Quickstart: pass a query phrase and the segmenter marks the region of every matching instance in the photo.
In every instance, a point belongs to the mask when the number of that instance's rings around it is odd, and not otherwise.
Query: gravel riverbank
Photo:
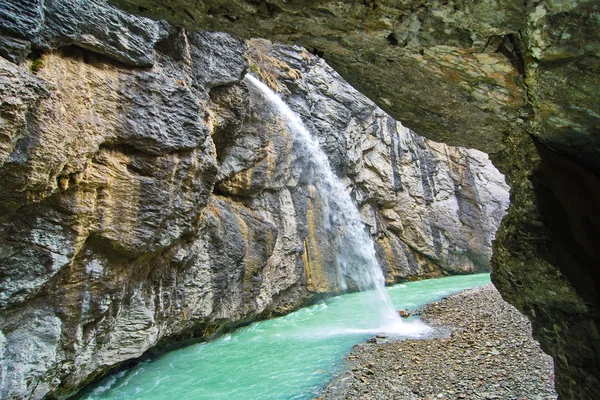
[[[372,339],[365,343],[357,345],[349,357],[348,366],[324,391],[318,399],[503,399],[556,399],[553,377],[553,362],[551,357],[542,352],[537,342],[532,339],[530,322],[512,306],[504,301],[492,284],[468,290],[427,306],[422,313],[421,319],[435,329],[436,333],[432,339],[418,340],[390,341],[383,338]]]

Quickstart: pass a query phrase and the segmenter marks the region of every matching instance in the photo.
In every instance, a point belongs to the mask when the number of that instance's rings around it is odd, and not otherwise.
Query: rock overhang
[[[600,356],[594,344],[599,340],[597,332],[582,326],[599,325],[594,310],[599,303],[593,287],[597,286],[600,256],[595,249],[600,245],[600,220],[594,187],[600,173],[598,153],[600,148],[599,47],[594,38],[600,36],[599,6],[595,1],[527,2],[364,1],[360,2],[306,1],[175,1],[167,3],[151,0],[110,0],[118,7],[194,29],[222,30],[242,37],[266,37],[272,40],[303,45],[312,52],[324,57],[346,80],[407,126],[434,140],[476,148],[489,153],[512,187],[511,208],[498,234],[495,246],[493,278],[503,295],[533,320],[535,332],[545,349],[556,358],[558,391],[563,398],[592,397],[600,385]],[[569,318],[564,318],[563,309],[578,310]]]

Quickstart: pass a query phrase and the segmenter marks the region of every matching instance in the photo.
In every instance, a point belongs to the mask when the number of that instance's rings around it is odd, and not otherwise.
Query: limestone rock
[[[67,46],[18,65],[0,59],[2,85],[9,90],[0,94],[2,114],[0,216],[0,266],[1,282],[0,337],[2,397],[62,397],[124,362],[188,339],[210,338],[221,330],[256,318],[290,312],[311,297],[341,291],[335,233],[328,231],[320,194],[311,183],[307,159],[297,152],[284,124],[260,95],[240,80],[247,68],[242,41],[217,33],[194,33],[124,14],[102,2],[10,2],[0,6],[3,28],[0,50],[14,61],[21,61],[28,51]],[[286,97],[321,141],[335,167],[360,207],[390,281],[474,269],[487,261],[492,234],[503,210],[505,195],[481,183],[489,178],[502,182],[481,154],[429,142],[406,130],[302,49],[281,47],[274,64],[285,73]],[[436,125],[433,135],[449,134],[459,139],[474,133],[473,123],[484,121],[483,138],[472,135],[482,148],[495,151],[509,144],[517,166],[528,146],[502,142],[494,135],[525,123],[508,119],[522,104],[520,78],[509,57],[499,53],[474,53],[463,48],[471,43],[481,50],[488,33],[501,35],[519,26],[520,4],[509,16],[502,14],[482,24],[463,13],[425,7],[402,22],[411,32],[399,29],[388,39],[379,32],[370,37],[387,51],[407,51],[414,58],[407,65],[437,83],[453,82],[459,85],[447,93],[427,92],[428,103],[411,102],[404,110],[415,126]],[[392,102],[386,91],[411,94],[424,81],[396,79],[381,95]],[[375,8],[365,16],[366,31],[389,25]],[[101,29],[100,16],[132,46],[126,46]],[[340,23],[325,7],[316,21]],[[509,55],[508,43],[498,36],[489,42],[503,47]],[[430,120],[441,102],[443,113],[437,122]],[[517,199],[517,204],[535,204],[527,194]],[[411,212],[425,214],[436,220],[424,222]],[[362,58],[352,70],[363,70]],[[454,27],[468,26],[469,35]],[[332,49],[344,50],[335,39]],[[467,92],[471,103],[460,103]],[[509,216],[513,222],[526,212]],[[365,5],[348,6],[359,12]],[[351,33],[346,40],[361,39]],[[470,63],[458,65],[465,56]]]
[[[219,163],[219,175],[216,189],[221,193],[235,196],[254,197],[266,189],[275,190],[284,187],[290,176],[291,157],[293,139],[275,109],[258,93],[251,91],[256,89],[250,88],[250,101],[253,105],[253,109],[239,110],[237,106],[238,98],[228,102],[227,107],[219,107],[220,115],[236,114],[242,116],[243,125],[237,126],[228,126],[231,119],[216,121],[213,139],[217,147]],[[211,96],[216,103],[224,102],[223,97],[232,98],[230,89],[222,89],[211,91]]]
[[[154,64],[154,45],[166,36],[166,24],[157,22],[123,12],[110,5],[104,0],[53,0],[49,1],[35,0],[7,0],[0,5],[0,25],[2,29],[0,44],[0,51],[3,56],[10,55],[14,61],[23,61],[29,52],[29,45],[38,48],[47,49],[72,45],[92,50],[121,62],[138,66],[150,66]]]
[[[200,257],[202,253],[192,251],[216,179],[217,167],[214,145],[205,118],[208,114],[207,92],[194,89],[195,78],[186,64],[160,54],[161,62],[151,70],[124,68],[83,50],[71,49],[42,55],[43,66],[34,77],[23,68],[2,60],[2,79],[7,91],[2,91],[3,130],[0,204],[2,208],[0,241],[1,255],[2,315],[0,327],[4,334],[2,397],[41,397],[59,392],[65,395],[80,387],[83,382],[125,360],[138,357],[161,340],[197,325],[218,326],[217,322],[184,322],[186,297],[195,295],[176,283],[188,281],[194,276],[184,278],[186,254]],[[238,81],[244,64],[242,42],[228,38],[222,42],[223,54],[231,54],[234,44],[240,57],[234,68],[238,75],[213,74],[206,68],[203,82],[232,83]],[[247,253],[265,264],[272,246],[266,238],[263,252],[258,252],[258,244]],[[39,352],[25,352],[23,334],[41,346]],[[196,312],[207,319],[217,305],[201,303]],[[260,242],[260,236],[269,230],[260,225],[248,240]],[[52,342],[49,338],[45,321],[52,322]],[[223,316],[235,321],[237,314],[220,311]],[[214,51],[219,43],[218,34],[211,38]],[[191,286],[201,286],[202,273]],[[247,272],[246,281],[253,282],[253,273]]]
[[[335,262],[335,241],[326,235],[318,197],[302,177],[303,160],[293,155],[293,145],[283,123],[257,92],[250,91],[240,80],[246,67],[243,42],[219,33],[189,33],[173,28],[157,50],[155,66],[149,70],[124,67],[88,51],[72,48],[41,55],[36,77],[28,71],[28,65],[17,66],[2,59],[2,98],[2,175],[0,235],[0,266],[2,293],[0,313],[1,397],[66,397],[122,362],[138,358],[149,351],[192,338],[209,338],[225,328],[257,318],[292,311],[314,294],[338,291],[339,276],[329,271]],[[254,171],[248,180],[239,179],[248,167]]]
[[[515,129],[522,128],[526,95],[522,77],[509,59],[498,50],[504,38],[525,26],[527,10],[523,2],[511,1],[500,4],[492,1],[478,2],[469,1],[457,4],[440,1],[414,2],[394,2],[390,1],[341,3],[332,1],[306,2],[271,1],[267,3],[248,1],[180,1],[174,5],[167,5],[155,0],[110,0],[115,4],[129,11],[171,21],[177,25],[228,32],[246,38],[265,37],[274,41],[300,45],[321,56],[342,76],[386,111],[410,128],[451,145],[464,145],[488,152],[498,152],[504,148],[503,137]]]
[[[53,384],[43,379],[49,369],[55,367],[58,356],[58,345],[61,339],[62,323],[61,319],[48,308],[38,304],[20,312],[20,321],[31,321],[31,323],[20,323],[16,322],[2,327],[7,336],[1,338],[2,345],[6,346],[2,354],[2,363],[0,367],[0,372],[3,382],[23,382],[19,387],[14,387],[10,394],[11,398],[42,398],[51,388]]]
[[[195,32],[188,35],[189,49],[189,55],[191,63],[192,76],[194,77],[194,84],[197,90],[207,92],[216,87],[226,85],[238,80],[246,68],[246,62],[240,62],[243,58],[245,47],[241,45],[241,41],[226,34],[217,32]]]

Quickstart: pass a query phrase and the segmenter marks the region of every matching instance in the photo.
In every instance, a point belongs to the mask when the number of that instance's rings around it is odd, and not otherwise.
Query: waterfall
[[[298,114],[291,110],[283,100],[268,87],[248,73],[246,80],[260,91],[273,106],[275,106],[304,156],[308,158],[314,167],[314,184],[318,189],[325,202],[324,207],[331,225],[330,229],[335,229],[339,246],[338,263],[341,269],[342,277],[341,287],[346,287],[348,279],[361,291],[371,291],[372,295],[370,300],[373,312],[379,314],[381,330],[389,332],[406,333],[408,323],[402,328],[402,322],[385,288],[385,280],[376,256],[373,240],[362,222],[360,213],[346,189],[342,181],[335,175],[326,156],[317,139],[313,137],[303,123]]]

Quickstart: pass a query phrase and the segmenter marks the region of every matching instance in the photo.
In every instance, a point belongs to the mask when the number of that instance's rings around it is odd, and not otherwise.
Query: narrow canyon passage
[[[122,8],[193,29],[215,29],[248,38],[265,37],[280,42],[298,44],[325,58],[341,75],[389,113],[423,136],[450,144],[473,147],[488,152],[511,186],[511,208],[499,231],[492,261],[494,283],[505,298],[533,321],[534,335],[555,359],[558,391],[566,399],[595,398],[600,391],[600,324],[598,287],[600,279],[600,190],[600,95],[600,48],[596,38],[600,36],[599,3],[591,0],[539,1],[318,1],[221,1],[182,0],[167,4],[159,0],[110,0]]]
[[[409,337],[424,338],[433,334],[433,330],[417,321],[402,322],[395,309],[412,309],[451,293],[489,282],[489,275],[471,275],[399,285],[386,290],[381,268],[377,260],[373,242],[352,199],[343,183],[335,174],[317,139],[311,135],[298,114],[294,113],[267,85],[248,74],[245,79],[268,101],[267,108],[272,106],[282,119],[294,142],[292,153],[304,160],[301,174],[306,183],[314,187],[318,196],[313,200],[320,203],[324,229],[333,238],[336,266],[328,285],[346,290],[349,286],[360,293],[336,297],[277,319],[253,324],[213,341],[180,349],[143,363],[138,367],[107,378],[80,396],[87,399],[136,398],[140,396],[158,399],[168,397],[208,399],[309,399],[319,395],[343,364],[343,357],[352,346],[374,335],[397,340]],[[526,372],[514,370],[508,372],[518,375]]]
[[[346,9],[328,1],[306,12],[318,14],[315,37],[294,29],[268,33],[290,42],[310,42],[309,48],[257,39],[245,41],[221,32],[190,30],[124,12],[104,0],[11,0],[0,3],[0,250],[0,398],[67,398],[119,368],[185,343],[209,341],[170,353],[101,382],[85,396],[139,396],[135,391],[178,390],[175,398],[213,387],[221,399],[227,387],[256,388],[257,398],[278,384],[289,380],[282,367],[298,367],[281,393],[317,396],[353,345],[374,334],[418,336],[429,330],[419,323],[400,320],[395,308],[411,308],[455,290],[488,281],[488,275],[467,275],[489,271],[494,237],[509,204],[508,186],[485,152],[429,141],[403,125],[354,88],[316,54],[325,55],[336,68],[388,110],[403,116],[426,134],[453,143],[464,141],[490,153],[495,163],[506,172],[516,201],[495,246],[495,262],[491,277],[501,289],[541,299],[531,307],[524,296],[519,309],[545,322],[533,331],[552,341],[577,325],[584,340],[595,335],[587,310],[562,274],[551,273],[550,263],[535,261],[553,239],[544,228],[530,185],[545,195],[544,212],[559,214],[553,229],[578,221],[577,240],[594,240],[595,209],[585,202],[573,202],[567,216],[558,212],[569,197],[554,196],[557,187],[547,184],[563,165],[559,188],[593,188],[595,179],[569,180],[578,167],[531,142],[528,118],[547,106],[534,107],[522,92],[526,70],[531,73],[532,64],[518,57],[524,51],[515,32],[522,10],[531,25],[568,11],[549,10],[545,4],[521,10],[461,31],[466,14],[443,3],[443,13],[433,4],[396,9],[378,2],[356,2]],[[229,7],[207,10],[201,0],[188,16],[209,13],[208,19],[242,35],[247,17],[229,18]],[[558,357],[556,381],[564,383],[581,372],[580,364]],[[593,280],[575,268],[567,277],[585,286],[588,300],[595,297]],[[286,7],[268,9],[268,21],[294,25],[298,14],[288,20]],[[460,275],[421,283],[430,292],[414,302],[406,290],[420,287],[411,281]],[[243,3],[263,21],[265,2],[228,2],[233,8]],[[243,378],[241,372],[254,371],[248,360],[261,359],[268,369],[255,368],[259,376]],[[378,94],[381,63],[394,74]],[[554,326],[552,307],[563,307],[566,317]],[[232,345],[231,360],[211,369]],[[564,342],[554,341],[548,352],[561,354]],[[539,281],[538,292],[526,291],[531,279]],[[574,255],[556,246],[561,261]],[[441,282],[452,282],[452,289],[437,289]],[[259,78],[266,86],[244,77],[249,73]],[[159,12],[164,5],[134,12]],[[571,230],[563,229],[563,240],[569,243]],[[112,2],[132,7],[138,0]],[[571,351],[586,344],[573,339]],[[333,297],[357,289],[363,293]],[[190,387],[171,380],[183,378]],[[586,15],[587,7],[572,9]]]

